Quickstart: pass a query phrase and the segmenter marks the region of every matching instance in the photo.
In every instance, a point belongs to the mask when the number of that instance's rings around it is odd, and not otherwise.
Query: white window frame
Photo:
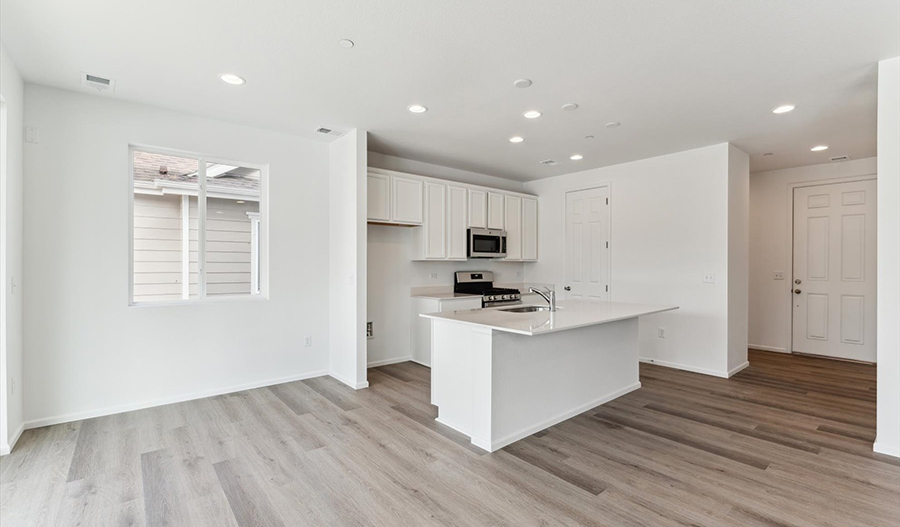
[[[255,301],[268,300],[269,293],[268,208],[268,183],[269,169],[268,164],[252,163],[174,149],[132,143],[128,145],[128,273],[127,302],[130,307],[142,307],[178,306],[214,302]],[[196,194],[198,199],[198,298],[155,302],[134,302],[134,155],[136,151],[194,159],[198,160],[198,177],[199,189]],[[255,169],[260,171],[260,188],[258,222],[254,221],[253,236],[258,239],[258,244],[250,244],[254,249],[258,247],[257,265],[252,265],[253,271],[250,294],[217,295],[210,297],[206,295],[206,217],[207,197],[221,197],[214,194],[207,195],[206,174],[207,163],[231,165]],[[259,290],[255,293],[253,285],[258,282]]]

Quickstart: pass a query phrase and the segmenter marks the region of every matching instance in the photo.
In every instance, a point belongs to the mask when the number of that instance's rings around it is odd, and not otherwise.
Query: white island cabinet
[[[572,300],[560,302],[558,311],[514,312],[507,307],[453,311],[420,315],[431,320],[432,364],[432,403],[438,407],[438,421],[470,437],[474,445],[491,452],[640,387],[638,367],[638,317],[671,310],[678,307]]]

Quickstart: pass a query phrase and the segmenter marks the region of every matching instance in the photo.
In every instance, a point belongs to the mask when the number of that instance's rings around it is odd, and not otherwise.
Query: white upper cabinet
[[[507,237],[507,260],[522,260],[522,197],[506,195],[504,204],[505,208],[505,222]]]
[[[378,172],[369,171],[367,175],[367,218],[370,222],[403,224],[404,225],[421,225],[423,221],[423,181],[419,179],[401,177]]]
[[[391,221],[391,177],[383,174],[368,173],[367,184],[368,220],[372,221],[387,222]]]
[[[422,224],[423,220],[423,182],[420,180],[392,176],[392,211],[391,220],[396,223],[413,224]]]
[[[447,257],[446,246],[446,238],[447,200],[446,196],[447,185],[425,182],[425,208],[426,220],[423,226],[425,259],[443,259]]]
[[[468,189],[468,227],[477,228],[487,228],[487,217],[488,213],[487,196],[487,192],[483,190],[473,189]]]
[[[522,259],[528,261],[533,261],[537,260],[538,222],[537,212],[538,208],[538,200],[530,198],[522,198]]]
[[[375,168],[370,168],[367,175],[367,216],[369,222],[414,227],[412,238],[412,258],[419,261],[434,260],[453,260],[462,261],[468,258],[468,228],[507,230],[507,261],[537,261],[538,199],[527,195]]]
[[[488,192],[488,207],[487,228],[492,229],[504,229],[504,194],[492,192]]]
[[[447,186],[447,240],[448,244],[447,259],[454,259],[463,260],[467,259],[467,197],[469,190],[464,187],[452,186]]]

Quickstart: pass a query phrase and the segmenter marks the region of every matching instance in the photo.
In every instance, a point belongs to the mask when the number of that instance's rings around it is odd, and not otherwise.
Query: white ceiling
[[[751,154],[751,171],[827,162],[828,157],[844,154],[857,158],[875,155],[877,61],[900,54],[900,3],[896,0],[596,0],[572,1],[522,0],[361,0],[357,2],[338,0],[155,0],[149,3],[124,0],[0,0],[0,38],[27,81],[80,91],[80,71],[116,79],[115,97],[311,137],[316,126],[368,129],[373,151],[524,181],[730,141]],[[244,87],[227,86],[217,78],[223,72],[234,72],[249,80]],[[775,116],[770,109],[787,102],[798,106],[794,112]],[[414,102],[428,106],[429,112],[416,116],[405,109]],[[511,83],[521,77],[533,79],[533,87],[518,90]],[[537,120],[525,120],[521,113],[536,108],[545,114]],[[538,164],[548,157],[562,162],[553,168]],[[357,43],[351,50],[337,44],[344,37]],[[826,152],[809,152],[816,143],[831,146]],[[573,101],[580,107],[565,113],[560,106]],[[511,135],[524,136],[523,144],[508,143]],[[607,121],[621,121],[619,128],[605,129]],[[573,152],[585,155],[582,161],[568,161]]]

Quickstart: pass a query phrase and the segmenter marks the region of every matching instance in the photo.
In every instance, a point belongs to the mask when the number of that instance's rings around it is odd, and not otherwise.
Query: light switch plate
[[[774,274],[774,280],[784,280],[784,272],[782,271],[775,271]]]
[[[666,328],[662,327],[659,327],[658,330],[658,337],[661,338],[666,338]]]

